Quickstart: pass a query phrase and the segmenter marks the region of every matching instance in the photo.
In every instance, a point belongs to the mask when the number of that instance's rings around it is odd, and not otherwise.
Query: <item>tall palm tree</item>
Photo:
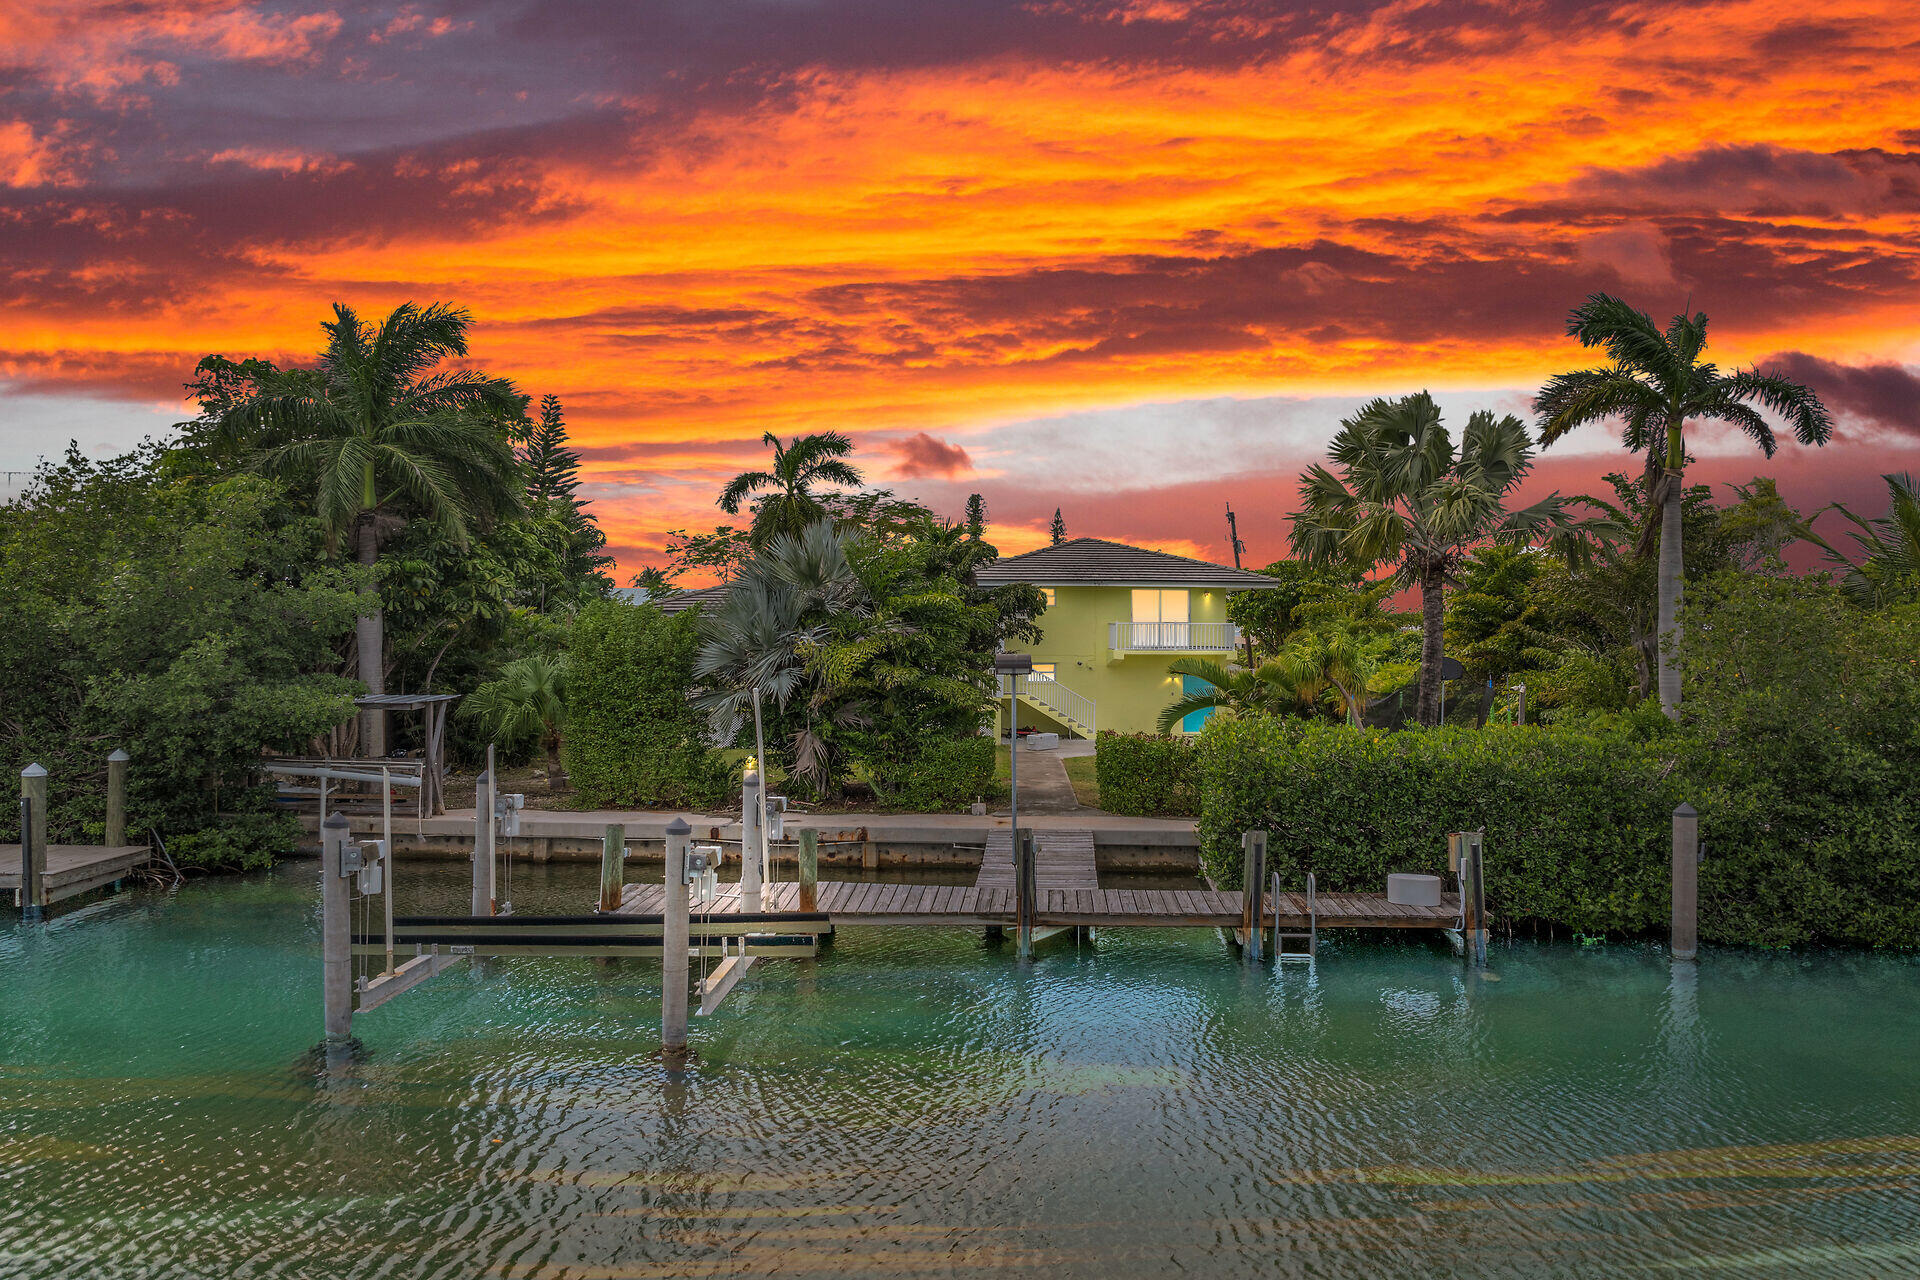
[[[1839,502],[1830,505],[1856,527],[1849,532],[1861,557],[1858,564],[1825,539],[1809,532],[1801,534],[1826,550],[1828,560],[1840,570],[1840,587],[1857,603],[1865,607],[1879,607],[1920,598],[1920,480],[1908,472],[1882,475],[1888,488],[1889,506],[1886,516],[1871,520],[1860,517]]]
[[[1566,331],[1585,347],[1605,349],[1612,365],[1555,375],[1535,399],[1543,448],[1585,424],[1616,419],[1623,423],[1623,445],[1631,453],[1646,455],[1644,481],[1652,510],[1641,537],[1641,554],[1650,551],[1658,529],[1658,688],[1663,711],[1677,719],[1681,700],[1678,615],[1683,593],[1681,502],[1686,425],[1693,420],[1720,420],[1741,429],[1771,458],[1777,447],[1774,432],[1755,404],[1782,416],[1802,444],[1823,444],[1831,437],[1831,418],[1814,391],[1782,377],[1749,370],[1727,374],[1700,358],[1706,347],[1707,315],[1677,314],[1663,334],[1647,314],[1608,294],[1594,294],[1570,314]]]
[[[762,440],[774,450],[772,469],[740,473],[725,487],[717,503],[728,515],[737,515],[743,502],[758,492],[766,494],[755,502],[748,542],[756,552],[765,548],[781,534],[797,537],[810,525],[831,514],[813,489],[823,483],[857,488],[862,482],[861,472],[843,459],[853,451],[852,440],[838,431],[828,431],[795,437],[790,443],[782,443],[771,431]]]
[[[1446,587],[1458,565],[1474,547],[1488,542],[1525,543],[1542,537],[1565,551],[1579,532],[1557,493],[1517,511],[1507,511],[1503,502],[1532,467],[1533,449],[1524,424],[1510,414],[1499,418],[1484,410],[1471,415],[1457,450],[1433,399],[1425,391],[1396,400],[1375,399],[1342,424],[1329,449],[1339,474],[1317,464],[1300,477],[1301,510],[1292,519],[1290,539],[1296,555],[1315,565],[1393,566],[1395,584],[1421,590],[1423,641],[1416,719],[1426,725],[1437,723]]]
[[[478,720],[489,737],[510,739],[536,736],[546,755],[549,790],[565,790],[568,781],[560,757],[566,725],[566,665],[562,659],[533,654],[504,664],[497,678],[477,687],[462,706],[462,713]]]
[[[350,307],[334,304],[335,319],[322,325],[328,341],[314,369],[274,371],[221,415],[219,431],[229,446],[250,450],[256,469],[311,485],[330,549],[346,537],[369,570],[377,563],[380,541],[414,517],[431,521],[462,547],[470,524],[520,507],[520,482],[510,437],[526,417],[527,400],[509,381],[462,369],[435,369],[449,358],[466,356],[470,313],[445,303],[420,308],[406,302],[376,326],[363,322]],[[370,574],[362,588],[367,606],[355,625],[358,676],[372,694],[384,693],[383,623],[377,585]],[[386,754],[385,713],[371,709],[363,715],[362,746],[368,757]]]

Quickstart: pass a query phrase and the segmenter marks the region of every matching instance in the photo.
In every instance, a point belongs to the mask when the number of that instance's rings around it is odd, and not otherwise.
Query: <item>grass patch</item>
[[[1062,758],[1062,763],[1073,788],[1077,802],[1082,806],[1097,809],[1101,808],[1096,756],[1091,755]]]

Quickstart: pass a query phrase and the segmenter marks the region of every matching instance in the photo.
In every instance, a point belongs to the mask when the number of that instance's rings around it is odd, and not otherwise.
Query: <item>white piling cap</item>
[[[746,773],[743,782],[744,787],[751,789],[759,787],[761,784],[760,774],[756,771]]]
[[[108,756],[109,762],[126,762],[130,761],[130,755],[123,749],[117,749]]]
[[[345,815],[337,810],[324,821],[323,826],[336,829],[344,829],[350,825]]]
[[[47,776],[47,771],[40,763],[35,762],[30,764],[20,772],[23,778],[37,778]]]
[[[692,828],[683,817],[676,816],[665,829],[665,835],[679,836],[691,834]]]

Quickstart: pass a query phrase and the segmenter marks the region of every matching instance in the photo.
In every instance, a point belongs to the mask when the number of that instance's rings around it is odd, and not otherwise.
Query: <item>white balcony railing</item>
[[[1091,738],[1097,731],[1096,701],[1077,692],[1050,676],[1036,675],[1020,676],[1017,693],[1064,723]],[[1000,697],[1007,695],[1007,681],[1014,678],[1002,676],[1000,680]]]
[[[1239,643],[1238,629],[1234,624],[1225,622],[1110,622],[1109,627],[1109,649],[1115,653],[1142,652],[1230,653]]]

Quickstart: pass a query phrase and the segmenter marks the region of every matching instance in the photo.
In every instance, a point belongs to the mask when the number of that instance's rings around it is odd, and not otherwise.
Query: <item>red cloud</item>
[[[899,459],[894,474],[902,478],[952,477],[972,471],[972,461],[963,447],[940,440],[923,431],[895,442],[892,446]]]

